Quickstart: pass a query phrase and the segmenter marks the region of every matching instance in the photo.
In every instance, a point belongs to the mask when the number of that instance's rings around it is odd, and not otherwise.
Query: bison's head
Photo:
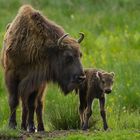
[[[82,53],[80,51],[80,43],[83,39],[84,38],[84,34],[81,33],[81,35],[80,39],[76,40],[69,37],[68,34],[64,35],[58,40],[57,45],[59,49],[58,54],[57,60],[58,64],[57,79],[59,80],[57,80],[63,92],[66,94],[74,89],[85,79],[85,75],[84,74],[82,65],[80,60],[82,56]]]
[[[99,85],[101,89],[103,92],[108,94],[111,93],[114,79],[114,74],[115,76],[114,72],[109,73],[105,72],[97,72],[97,74],[96,74],[99,79]]]

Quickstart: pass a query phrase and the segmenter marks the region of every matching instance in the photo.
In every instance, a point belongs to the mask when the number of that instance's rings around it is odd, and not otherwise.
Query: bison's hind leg
[[[28,127],[29,132],[35,132],[36,127],[35,129],[34,118],[34,112],[36,111],[38,126],[37,130],[40,131],[44,131],[44,126],[42,118],[43,102],[43,92],[45,88],[45,85],[41,85],[38,89],[31,93],[26,94],[26,96],[22,96],[21,99],[22,97],[22,119],[21,128],[25,130],[27,129],[27,125]]]
[[[26,99],[27,105],[28,115],[28,119],[27,120],[29,132],[35,132],[36,127],[35,129],[34,119],[34,114],[36,107],[36,102],[38,91],[35,91],[29,94],[27,95],[29,95]]]
[[[6,84],[9,94],[9,100],[10,112],[9,123],[9,127],[15,129],[17,124],[16,119],[16,109],[19,103],[18,88],[18,80],[16,76],[12,70],[10,70],[6,72],[5,76],[5,80]]]
[[[23,97],[21,97],[22,103],[22,118],[21,129],[23,130],[27,130],[27,118],[28,112],[27,108],[26,101]]]
[[[44,129],[45,131],[44,126],[42,118],[43,102],[41,99],[38,99],[37,104],[36,112],[38,125],[37,130],[38,131],[44,131]]]

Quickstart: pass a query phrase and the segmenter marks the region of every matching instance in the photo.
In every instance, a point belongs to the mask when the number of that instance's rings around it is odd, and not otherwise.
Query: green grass
[[[66,140],[64,139],[71,140],[90,140],[88,139],[93,140],[109,140],[107,139],[116,140],[139,140],[140,138],[140,134],[138,132],[127,130],[122,130],[124,131],[117,130],[119,131],[102,132],[87,132],[87,134],[83,134],[83,132],[76,134],[69,135],[66,137],[56,138],[55,140],[59,139],[60,140]]]
[[[108,95],[106,107],[108,120],[108,123],[112,131],[108,132],[98,131],[94,131],[102,128],[102,123],[98,108],[98,104],[97,100],[93,105],[93,113],[91,121],[91,132],[87,134],[80,132],[68,135],[67,139],[112,139],[117,140],[122,139],[140,139],[140,92],[139,94],[140,89],[139,85],[140,81],[140,17],[140,0],[63,0],[59,1],[53,0],[37,0],[39,1],[31,0],[0,0],[0,36],[1,48],[6,26],[15,16],[19,8],[22,4],[29,3],[42,12],[46,16],[62,26],[72,37],[78,38],[78,32],[85,32],[85,39],[82,43],[81,49],[83,53],[82,63],[84,67],[102,68],[108,71],[115,71],[115,79],[114,88],[112,94]],[[77,95],[71,94],[65,97],[60,91],[56,85],[49,84],[45,100],[44,116],[45,127],[47,130],[74,129],[79,129],[79,124],[78,107],[79,101]],[[7,128],[8,121],[9,109],[7,100],[8,96],[4,81],[4,75],[2,69],[0,69],[0,136],[11,137],[20,137],[21,131],[19,131],[21,119],[21,108],[19,107],[17,111],[18,129],[14,131]],[[66,139],[66,137],[61,137],[60,139]],[[32,140],[32,137],[28,138]]]

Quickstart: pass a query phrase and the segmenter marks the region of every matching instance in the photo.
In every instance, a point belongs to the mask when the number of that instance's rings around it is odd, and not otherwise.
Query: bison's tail
[[[1,64],[3,68],[5,68],[4,61],[4,55],[5,57],[4,53],[5,54],[6,47],[3,42],[3,46],[1,51],[1,55],[0,60],[1,58]]]
[[[1,61],[1,64],[3,68],[5,68],[4,61],[4,55],[6,50],[6,46],[3,40],[3,46],[1,52],[1,59],[0,57]],[[8,23],[6,27],[6,32],[8,30],[11,24],[12,23]]]
[[[4,69],[5,68],[4,64],[4,60],[2,56],[1,59],[1,65]]]

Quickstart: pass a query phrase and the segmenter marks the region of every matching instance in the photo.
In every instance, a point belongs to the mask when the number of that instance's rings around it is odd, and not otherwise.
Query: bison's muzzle
[[[83,74],[79,75],[74,75],[73,77],[68,84],[64,83],[66,86],[62,85],[64,86],[61,87],[63,91],[65,94],[65,95],[76,88],[85,80],[86,76]]]
[[[112,92],[112,90],[110,89],[106,89],[105,92],[106,93],[108,94]]]

